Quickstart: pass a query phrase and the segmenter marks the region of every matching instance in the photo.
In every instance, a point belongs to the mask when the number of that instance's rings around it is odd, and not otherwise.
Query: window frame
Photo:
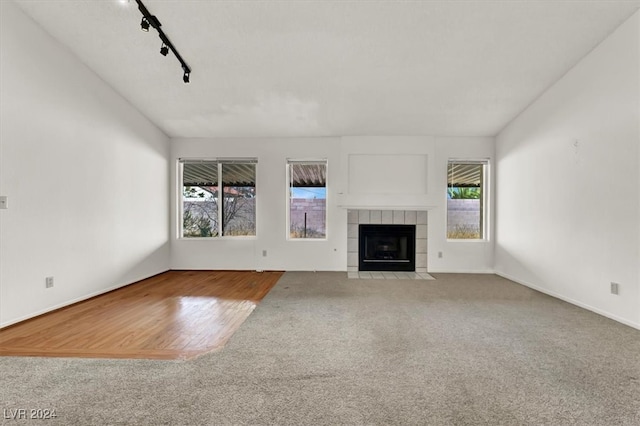
[[[286,158],[286,188],[285,211],[286,222],[285,226],[286,240],[289,241],[327,241],[329,236],[328,221],[329,210],[328,207],[328,200],[329,196],[328,191],[329,162],[327,158]],[[291,164],[304,164],[306,163],[313,164],[323,164],[325,168],[325,223],[325,235],[321,238],[302,237],[298,238],[291,237]]]
[[[445,204],[445,222],[444,226],[446,241],[456,243],[469,243],[488,242],[491,240],[490,235],[490,216],[491,212],[490,205],[490,175],[490,171],[491,163],[490,158],[448,158],[446,165],[446,170],[445,175],[446,179]],[[448,230],[449,218],[448,198],[449,182],[449,167],[451,163],[456,164],[483,165],[482,174],[480,205],[480,214],[481,238],[450,238]]]
[[[197,158],[186,157],[177,159],[177,217],[177,238],[180,240],[195,241],[218,240],[233,239],[233,240],[252,239],[256,239],[258,235],[258,223],[257,189],[258,159],[255,157],[241,157]],[[218,179],[218,195],[222,190],[223,176],[222,172],[223,164],[231,164],[236,163],[253,164],[255,169],[255,192],[254,196],[255,202],[254,208],[255,220],[255,231],[254,235],[222,235],[221,229],[218,229],[218,235],[207,237],[184,237],[184,163],[216,163]],[[218,227],[222,228],[223,203],[217,202],[217,213]]]

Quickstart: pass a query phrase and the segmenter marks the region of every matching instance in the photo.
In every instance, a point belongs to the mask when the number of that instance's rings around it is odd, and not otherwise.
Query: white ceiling
[[[259,1],[143,0],[149,11],[160,19],[163,29],[192,69],[191,84],[183,84],[181,66],[172,54],[165,58],[159,54],[161,43],[156,31],[142,32],[139,25],[142,16],[134,0],[16,0],[21,8],[171,137],[375,135],[411,135],[490,136],[497,134],[504,126],[640,7],[640,1],[388,1],[307,1],[303,0]]]

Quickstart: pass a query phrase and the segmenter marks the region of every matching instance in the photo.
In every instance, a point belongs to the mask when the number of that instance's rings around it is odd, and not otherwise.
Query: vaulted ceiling
[[[516,1],[326,1],[286,0],[252,1],[143,0],[149,11],[160,19],[162,27],[192,69],[190,84],[183,84],[181,66],[171,53],[166,58],[159,54],[161,43],[155,30],[147,33],[140,31],[141,15],[134,0],[15,0],[24,11],[171,137],[376,135],[410,135],[493,136],[640,7],[640,1],[556,1],[538,0]]]

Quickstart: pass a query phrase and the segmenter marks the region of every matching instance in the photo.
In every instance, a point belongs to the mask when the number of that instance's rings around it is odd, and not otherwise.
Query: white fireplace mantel
[[[396,210],[419,211],[427,211],[436,208],[436,206],[412,205],[365,205],[339,204],[337,207],[350,210]]]
[[[432,196],[426,194],[414,193],[401,194],[385,193],[348,193],[338,192],[337,195],[336,203],[339,208],[354,210],[396,210],[419,211],[427,211],[436,208],[437,200]]]

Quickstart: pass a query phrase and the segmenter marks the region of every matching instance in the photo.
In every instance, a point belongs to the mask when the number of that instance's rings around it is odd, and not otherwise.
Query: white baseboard
[[[162,271],[161,271],[142,278],[120,284],[75,298],[58,304],[44,309],[10,321],[2,323],[0,323],[0,329],[4,328],[9,326],[47,313],[97,296],[129,285],[168,271],[171,269],[167,269]]]
[[[636,329],[640,330],[640,323],[636,323],[620,317],[616,315],[573,299],[551,291],[533,284],[521,280],[500,271],[496,271],[495,274],[499,276],[545,294],[572,304],[595,313],[616,321]]]

